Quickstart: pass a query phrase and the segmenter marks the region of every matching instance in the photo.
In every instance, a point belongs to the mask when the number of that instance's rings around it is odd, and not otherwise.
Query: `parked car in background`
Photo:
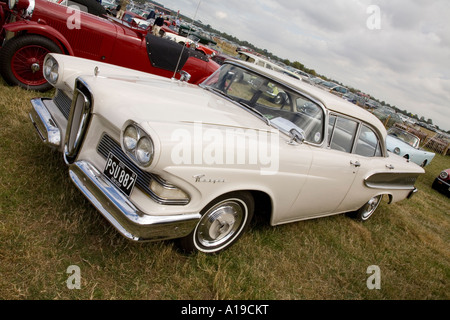
[[[315,86],[319,86],[320,84],[320,83],[324,82],[324,80],[318,77],[313,77],[315,78],[310,78],[307,82]]]
[[[261,66],[270,70],[274,70],[281,73],[285,74],[295,79],[300,80],[302,80],[301,79],[300,75],[288,70],[289,69],[284,68],[269,60],[264,57],[245,51],[239,51],[237,56],[236,59],[237,59],[251,63]]]
[[[182,47],[170,41],[147,34],[147,30],[129,27],[123,24],[117,18],[109,17],[101,18],[88,13],[76,10],[44,0],[12,0],[7,3],[0,2],[3,14],[0,23],[0,74],[9,85],[16,85],[33,90],[45,91],[52,87],[45,79],[42,72],[44,58],[49,52],[61,53],[126,67],[170,78],[174,77],[181,78],[181,71],[191,74],[190,82],[196,84],[200,83],[219,67],[214,61],[194,50],[184,50],[180,60]]]
[[[409,132],[398,127],[392,127],[388,130],[388,134],[386,139],[387,149],[392,152],[409,160],[423,167],[427,166],[431,162],[436,153],[430,152],[420,148],[420,138],[413,134]]]
[[[124,16],[123,14],[122,20],[126,22],[131,26],[139,28],[146,30],[151,30],[152,24],[151,26],[150,22],[138,14],[131,11],[125,11]]]
[[[169,39],[180,44],[197,51],[201,52],[211,58],[215,56],[217,53],[217,51],[201,44],[199,44],[199,39],[194,36],[191,35],[187,37],[182,36],[171,33],[165,33],[164,38]]]
[[[381,107],[376,109],[375,110],[374,108],[373,113],[378,119],[384,123],[385,127],[389,128],[393,126],[397,123],[403,123],[403,121],[401,117],[396,113],[388,108]],[[365,108],[370,108],[366,103]]]
[[[228,60],[202,84],[197,86],[111,65],[59,54],[48,54],[44,62],[45,77],[56,88],[54,98],[33,98],[30,118],[44,143],[60,151],[67,164],[70,178],[103,216],[124,236],[135,241],[146,241],[178,238],[182,250],[216,253],[228,248],[242,236],[254,216],[266,213],[270,216],[270,224],[274,225],[350,212],[358,219],[364,221],[372,216],[384,195],[393,203],[410,197],[417,191],[414,185],[418,176],[425,172],[422,168],[388,152],[385,145],[386,132],[381,122],[368,112],[338,97],[266,68],[236,60]],[[264,94],[271,86],[288,97],[280,105]],[[251,82],[235,81],[242,72]]]
[[[317,83],[319,88],[326,90],[331,92],[332,89],[338,86],[337,84],[330,81],[322,81]]]
[[[179,35],[187,37],[187,36],[192,35],[196,36],[199,40],[200,43],[208,46],[212,46],[217,45],[217,42],[207,33],[203,31],[199,28],[191,25],[189,24],[184,24],[182,23],[179,27],[178,31]]]
[[[342,98],[357,105],[361,107],[364,107],[365,105],[365,99],[362,97],[358,95],[351,92],[348,92],[342,96]]]
[[[450,198],[450,169],[445,169],[436,177],[432,184],[432,188],[445,195]]]
[[[338,85],[339,86],[335,86],[330,89],[330,92],[336,95],[341,97],[349,92],[350,91],[346,88],[342,86]]]
[[[302,79],[302,80],[307,81],[311,79],[312,77],[313,76],[303,71],[299,70],[295,70],[294,72],[300,75]]]
[[[225,61],[225,60],[229,59],[233,59],[234,57],[231,56],[220,52],[219,52],[211,58],[220,65],[222,65]]]

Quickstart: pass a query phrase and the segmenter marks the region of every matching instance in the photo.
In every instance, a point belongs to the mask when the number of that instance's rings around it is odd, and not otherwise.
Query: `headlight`
[[[58,63],[53,57],[49,56],[45,61],[44,64],[43,73],[45,78],[49,83],[54,84],[56,83],[59,77],[59,67]]]
[[[440,178],[444,180],[448,178],[448,173],[446,171],[442,171],[439,176]]]
[[[397,147],[393,150],[394,153],[398,155],[399,153],[400,155],[400,149],[401,148]]]
[[[8,0],[8,6],[10,10],[17,9],[19,12],[19,10],[23,10],[25,11],[21,14],[24,18],[31,17],[34,11],[35,7],[35,0]]]
[[[17,0],[8,0],[8,6],[10,10],[12,10],[16,4],[17,2]]]
[[[123,139],[124,146],[127,151],[134,151],[137,145],[138,137],[138,133],[136,128],[132,125],[131,125],[126,128],[124,132]]]
[[[141,166],[148,166],[152,162],[154,151],[153,143],[151,139],[149,137],[143,136],[145,137],[140,138],[137,144],[136,151],[136,158]]]
[[[141,166],[146,167],[150,165],[153,159],[154,151],[154,147],[153,142],[149,135],[136,124],[132,123],[125,128],[122,135],[122,143],[123,147],[128,155]]]

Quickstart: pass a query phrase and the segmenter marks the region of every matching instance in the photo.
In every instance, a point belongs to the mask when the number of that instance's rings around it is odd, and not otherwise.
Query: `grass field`
[[[31,98],[40,94],[6,86],[0,81],[0,299],[239,299],[246,300],[327,299],[366,300],[381,299],[446,300],[450,298],[450,199],[430,189],[432,182],[442,169],[450,167],[450,157],[437,156],[416,183],[420,192],[410,200],[388,205],[385,199],[375,215],[365,223],[359,223],[343,215],[273,227],[261,222],[255,225],[236,245],[219,255],[185,255],[179,252],[172,241],[138,244],[130,242],[119,235],[91,205],[69,180],[67,169],[60,154],[45,147],[40,141],[28,118]],[[367,282],[372,273],[367,273],[368,267],[374,265],[380,268],[380,289],[369,290]],[[66,282],[72,274],[67,272],[70,266],[78,266],[81,278],[80,289],[69,289]]]

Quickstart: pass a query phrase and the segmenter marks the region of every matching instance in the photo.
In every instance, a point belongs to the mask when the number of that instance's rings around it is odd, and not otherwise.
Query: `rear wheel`
[[[376,210],[381,202],[382,196],[383,195],[379,195],[372,198],[363,206],[357,211],[356,212],[354,216],[357,220],[364,221],[368,220]]]
[[[180,239],[179,243],[182,249],[187,252],[193,252],[198,251],[206,253],[216,253],[228,248],[238,240],[248,227],[253,216],[254,206],[254,201],[252,195],[248,192],[233,192],[218,198],[208,205],[202,212],[202,217],[193,231],[186,237]]]
[[[42,68],[45,56],[50,52],[61,53],[60,47],[55,43],[49,39],[38,35],[26,35],[14,37],[5,44],[0,51],[0,72],[5,81],[10,85],[16,85],[27,89],[39,91],[47,91],[53,87],[44,79]]]

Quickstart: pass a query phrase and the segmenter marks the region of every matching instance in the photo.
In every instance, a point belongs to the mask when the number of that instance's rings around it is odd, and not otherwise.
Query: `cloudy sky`
[[[442,129],[450,131],[450,0],[323,0],[319,1],[303,0],[160,0],[160,3],[173,10],[178,10],[185,15],[200,20],[216,29],[247,41],[262,49],[266,49],[281,58],[299,62],[318,73],[370,94],[380,100],[431,120]]]

